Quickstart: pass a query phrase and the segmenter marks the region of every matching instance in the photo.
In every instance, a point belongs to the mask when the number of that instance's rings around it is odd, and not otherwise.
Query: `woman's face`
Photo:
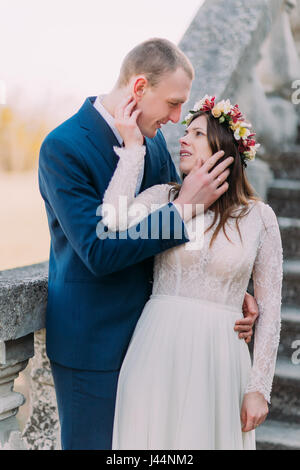
[[[207,119],[205,115],[202,115],[197,118],[195,118],[186,130],[184,135],[179,141],[181,145],[180,150],[180,163],[179,168],[182,173],[187,175],[192,169],[195,164],[200,157],[204,163],[212,154],[212,151],[209,145],[207,135]]]

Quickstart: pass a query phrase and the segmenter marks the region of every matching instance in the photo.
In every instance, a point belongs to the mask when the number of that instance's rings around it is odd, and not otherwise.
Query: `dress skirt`
[[[239,338],[234,328],[235,321],[243,316],[241,311],[224,304],[189,297],[165,295],[152,295],[146,304],[137,324],[121,368],[118,383],[114,421],[112,449],[137,450],[142,449],[171,450],[255,450],[255,431],[242,432],[240,414],[243,397],[251,369],[251,360],[248,347],[244,340]]]

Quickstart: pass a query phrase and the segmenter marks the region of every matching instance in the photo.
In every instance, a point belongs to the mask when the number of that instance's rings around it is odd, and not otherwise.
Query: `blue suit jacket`
[[[46,317],[46,343],[48,356],[51,360],[72,368],[91,370],[119,370],[137,321],[152,290],[153,257],[160,252],[188,241],[183,221],[172,203],[167,204],[156,212],[160,214],[157,239],[131,238],[128,231],[116,233],[115,239],[108,237],[100,237],[96,229],[102,221],[96,210],[102,202],[103,196],[115,169],[119,158],[113,150],[113,145],[120,145],[110,127],[93,106],[95,97],[88,98],[77,113],[51,132],[45,139],[41,147],[39,161],[39,188],[45,203],[51,239],[48,285],[48,299]],[[153,185],[170,181],[180,181],[162,135],[159,131],[154,139],[146,139],[145,170],[140,192]],[[151,215],[134,227],[143,234],[151,229]],[[170,230],[170,237],[166,238],[165,231],[166,223]],[[178,239],[178,232],[183,234]]]

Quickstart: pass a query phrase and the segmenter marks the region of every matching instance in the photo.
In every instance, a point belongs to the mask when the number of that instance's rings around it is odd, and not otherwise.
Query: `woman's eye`
[[[201,131],[197,131],[196,134],[196,136],[203,135],[204,135]]]

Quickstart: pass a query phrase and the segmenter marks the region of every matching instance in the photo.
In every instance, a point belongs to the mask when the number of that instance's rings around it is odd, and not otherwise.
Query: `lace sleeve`
[[[270,397],[275,369],[277,353],[279,342],[281,323],[281,299],[283,255],[281,238],[278,223],[275,213],[269,205],[263,204],[262,213],[264,225],[261,236],[253,270],[254,295],[258,305],[259,313],[259,317],[256,324],[254,339],[253,364],[248,384],[245,393],[257,391],[263,394],[266,400],[270,403]]]
[[[108,228],[111,231],[125,230],[138,223],[151,213],[168,203],[168,194],[171,186],[167,184],[161,184],[152,186],[135,197],[135,191],[138,175],[141,170],[146,151],[145,146],[138,146],[129,149],[118,147],[114,147],[114,151],[120,156],[116,169],[108,186],[104,194],[102,208],[102,221]]]

